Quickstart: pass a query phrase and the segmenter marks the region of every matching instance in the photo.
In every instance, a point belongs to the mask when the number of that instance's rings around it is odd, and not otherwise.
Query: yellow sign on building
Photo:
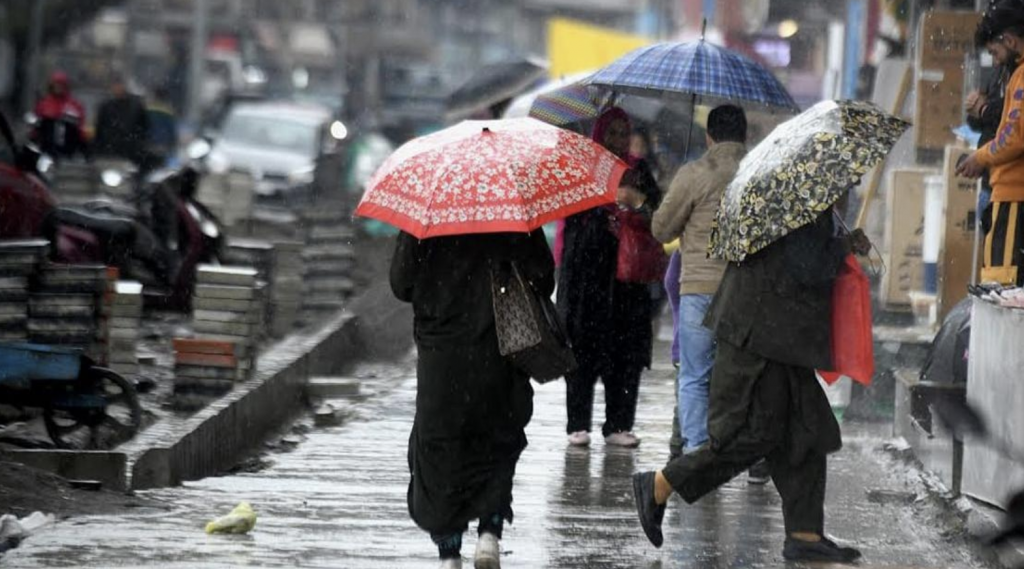
[[[551,77],[557,79],[576,73],[591,71],[606,65],[632,50],[652,43],[652,39],[642,36],[625,33],[564,18],[552,18],[548,24],[548,55]]]

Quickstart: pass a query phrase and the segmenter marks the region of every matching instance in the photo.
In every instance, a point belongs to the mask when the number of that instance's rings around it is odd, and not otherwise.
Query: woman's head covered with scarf
[[[624,160],[631,163],[629,154],[631,131],[631,122],[627,113],[619,107],[612,107],[601,114],[594,126],[592,133],[592,139],[606,148]]]

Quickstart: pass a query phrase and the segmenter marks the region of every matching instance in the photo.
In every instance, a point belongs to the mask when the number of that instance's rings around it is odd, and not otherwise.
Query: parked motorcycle
[[[56,262],[73,264],[100,263],[120,268],[122,278],[139,280],[146,288],[147,298],[167,308],[183,310],[189,308],[197,266],[202,263],[219,262],[223,240],[223,229],[216,217],[194,199],[200,173],[190,166],[154,174],[147,183],[153,197],[140,207],[111,200],[96,200],[75,208],[60,207],[40,167],[45,161],[43,156],[33,145],[17,145],[6,117],[0,116],[0,135],[3,139],[0,157],[0,238],[9,239],[43,237],[51,241],[51,258]]]

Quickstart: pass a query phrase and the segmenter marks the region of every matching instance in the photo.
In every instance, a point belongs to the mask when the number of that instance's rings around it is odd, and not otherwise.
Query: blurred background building
[[[650,41],[661,39],[691,39],[699,36],[703,19],[709,19],[709,38],[751,56],[776,70],[801,104],[808,105],[824,97],[852,97],[870,90],[871,75],[864,70],[887,54],[905,52],[917,17],[930,7],[973,8],[976,0],[575,0],[93,0],[0,0],[0,92],[8,110],[19,109],[39,92],[50,69],[66,69],[88,108],[94,106],[116,74],[124,74],[140,92],[163,94],[180,112],[195,107],[208,108],[227,93],[251,92],[313,100],[330,105],[348,119],[407,135],[432,126],[443,113],[444,97],[482,65],[514,57],[565,57],[547,50],[554,39],[551,22],[576,22]],[[190,69],[200,69],[198,88],[192,90]],[[579,70],[552,60],[559,73]],[[197,22],[206,38],[196,45]]]

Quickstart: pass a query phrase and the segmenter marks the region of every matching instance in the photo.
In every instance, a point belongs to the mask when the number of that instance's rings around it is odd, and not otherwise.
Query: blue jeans
[[[708,441],[707,421],[709,400],[709,382],[715,359],[715,340],[712,331],[703,326],[704,318],[712,300],[712,295],[696,294],[687,294],[680,297],[678,337],[680,349],[678,409],[683,438],[686,442],[685,450],[692,450]]]

